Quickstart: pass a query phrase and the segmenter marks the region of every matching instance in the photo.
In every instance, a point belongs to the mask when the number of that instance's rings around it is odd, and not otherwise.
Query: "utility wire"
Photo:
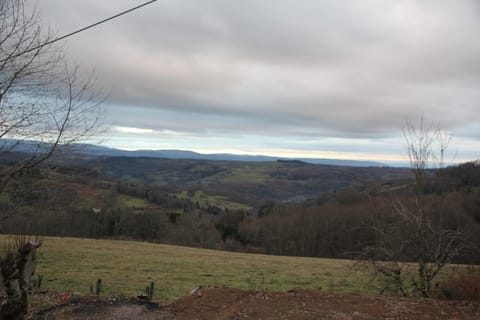
[[[36,50],[49,45],[77,34],[92,28],[109,21],[131,12],[158,1],[159,0],[151,0],[126,10],[107,18],[72,32],[56,38],[34,47],[17,54],[4,59],[0,60],[0,64],[7,60],[18,57],[19,56]]]

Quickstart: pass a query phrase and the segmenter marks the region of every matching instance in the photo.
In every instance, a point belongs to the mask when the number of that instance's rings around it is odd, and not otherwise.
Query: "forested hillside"
[[[212,196],[222,196],[233,202],[245,204],[252,207],[258,207],[272,201],[278,203],[298,202],[308,199],[318,197],[321,193],[334,191],[353,186],[363,187],[372,184],[396,181],[407,178],[411,172],[404,168],[374,167],[355,167],[320,165],[310,164],[298,161],[254,162],[194,160],[144,158],[109,157],[79,162],[78,165],[87,168],[92,168],[102,176],[134,185],[162,186],[173,190],[193,192],[200,191]]]
[[[326,257],[348,257],[373,241],[374,234],[369,226],[381,217],[378,212],[388,212],[396,201],[411,202],[412,189],[408,169],[380,168],[360,168],[314,165],[296,162],[252,163],[221,161],[151,159],[147,158],[91,158],[78,160],[69,165],[52,162],[45,166],[25,174],[9,187],[8,192],[3,194],[0,203],[3,212],[16,209],[15,216],[5,218],[0,231],[4,233],[24,232],[48,235],[143,240],[209,248],[287,255]],[[478,163],[468,163],[438,171],[429,171],[429,179],[423,190],[433,215],[441,207],[443,224],[446,228],[460,230],[474,243],[480,243],[480,170]],[[467,262],[478,262],[478,255],[466,253],[460,259]]]

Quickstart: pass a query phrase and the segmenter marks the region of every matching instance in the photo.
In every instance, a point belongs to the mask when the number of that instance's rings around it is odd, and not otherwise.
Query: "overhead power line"
[[[95,27],[102,24],[119,17],[146,6],[159,0],[151,0],[141,4],[104,19],[87,26],[53,39],[42,44],[24,51],[16,55],[11,56],[7,58],[0,60],[0,63],[5,61],[16,57],[36,50],[72,36],[74,35]]]
[[[72,32],[54,39],[44,44],[45,45],[49,45],[53,43],[64,39],[74,35],[92,28],[109,21],[126,14],[141,8],[150,4],[159,0],[151,0],[129,9],[121,12],[117,14],[102,20],[87,26]]]

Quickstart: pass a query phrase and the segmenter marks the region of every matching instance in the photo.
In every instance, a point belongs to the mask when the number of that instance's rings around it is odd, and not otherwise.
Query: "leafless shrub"
[[[358,257],[364,261],[368,261],[373,271],[373,276],[380,276],[386,284],[384,288],[404,296],[412,295],[430,296],[433,282],[444,267],[460,254],[467,246],[460,229],[446,228],[442,222],[444,213],[444,205],[434,206],[428,203],[428,199],[424,191],[425,184],[430,175],[430,169],[434,167],[443,167],[444,163],[445,152],[450,141],[448,134],[437,126],[427,126],[422,118],[417,126],[408,122],[403,131],[403,136],[413,177],[413,199],[396,199],[377,207],[377,216],[372,219],[371,228],[375,237],[374,241],[365,247]],[[440,201],[448,201],[443,196]],[[403,262],[411,262],[410,267]]]

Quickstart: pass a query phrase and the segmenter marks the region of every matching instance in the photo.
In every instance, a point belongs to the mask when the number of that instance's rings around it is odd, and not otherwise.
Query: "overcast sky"
[[[203,152],[223,152],[354,159],[397,160],[405,154],[401,141],[401,129],[407,121],[416,121],[423,115],[427,123],[437,123],[455,136],[450,147],[457,161],[480,159],[480,2],[476,0],[321,0],[304,1],[300,0],[160,0],[151,5],[68,39],[65,44],[69,60],[78,63],[85,71],[95,70],[99,85],[108,92],[106,125],[110,128],[102,143],[114,147],[126,149],[185,149]],[[37,5],[43,22],[59,35],[69,32],[141,3],[144,0],[38,0]]]

